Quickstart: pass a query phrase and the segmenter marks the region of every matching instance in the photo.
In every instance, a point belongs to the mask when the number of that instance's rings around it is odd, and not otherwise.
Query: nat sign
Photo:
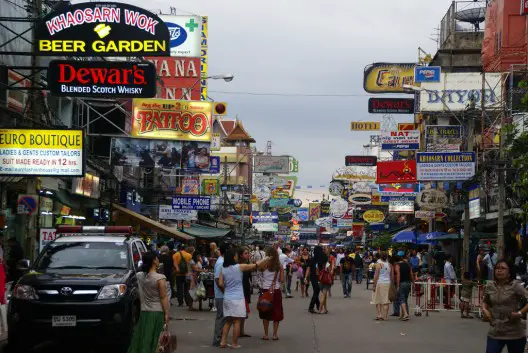
[[[415,103],[414,99],[402,98],[369,98],[369,104],[368,109],[369,113],[390,114],[414,114],[414,107]]]
[[[345,165],[348,166],[376,166],[377,162],[377,157],[375,156],[346,156],[345,159]]]
[[[48,88],[53,96],[80,96],[126,98],[150,98],[155,96],[156,92],[156,73],[154,65],[150,63],[111,61],[87,61],[65,60],[55,60],[51,62],[47,71]]]
[[[115,2],[89,2],[69,5],[64,2],[63,6],[58,6],[41,20],[37,24],[35,29],[36,55],[47,56],[92,56],[170,56],[170,35],[167,25],[156,15],[139,7]]]

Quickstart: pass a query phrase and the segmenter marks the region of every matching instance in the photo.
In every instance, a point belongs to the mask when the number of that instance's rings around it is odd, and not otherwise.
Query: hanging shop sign
[[[415,67],[415,83],[434,82],[440,82],[441,78],[441,67],[439,66],[417,66],[419,67]]]
[[[379,162],[377,166],[377,184],[403,183],[416,182],[416,160],[405,160],[403,161],[399,161]]]
[[[414,114],[415,100],[411,98],[370,98],[368,105],[368,112],[378,114]]]
[[[383,201],[382,199],[382,195],[378,193],[373,193],[372,196],[371,204],[374,206],[386,206],[388,205],[388,201]]]
[[[320,203],[309,203],[309,219],[310,221],[314,221],[319,218],[320,218],[321,208]]]
[[[364,73],[364,91],[371,93],[407,93],[406,89],[404,89],[403,85],[414,85],[414,69],[416,65],[413,63],[375,63],[366,67]]]
[[[340,196],[342,193],[344,189],[343,183],[334,181],[330,183],[329,187],[329,191],[330,195],[335,196]]]
[[[461,138],[463,134],[462,125],[428,125],[425,130],[426,132],[427,138],[432,138],[436,137],[441,138]]]
[[[320,216],[322,217],[326,217],[330,216],[330,208],[331,202],[329,201],[322,201],[321,203],[321,207]]]
[[[150,98],[156,96],[156,70],[151,63],[128,62],[122,61],[90,61],[68,60],[52,60],[47,71],[48,89],[52,95],[56,96],[122,98]]]
[[[352,190],[359,193],[370,193],[372,189],[370,184],[366,182],[357,182],[352,185]]]
[[[414,201],[410,200],[392,200],[392,198],[389,202],[389,213],[408,214],[414,214]]]
[[[214,157],[210,157],[209,147],[209,143],[192,141],[180,141],[128,138],[113,138],[111,141],[110,156],[110,164],[116,166],[127,166],[147,168],[178,169],[184,169],[190,171],[215,174],[219,172],[219,161],[214,161]]]
[[[371,204],[371,195],[367,194],[354,194],[349,197],[349,202],[355,205],[367,205]]]
[[[171,205],[159,205],[159,218],[162,219],[167,220],[190,221],[194,221],[198,219],[198,211],[194,210],[177,209],[173,209]]]
[[[172,199],[172,205],[173,209],[192,210],[210,210],[211,202],[211,197],[195,196],[174,196]]]
[[[445,112],[463,111],[473,102],[480,105],[482,99],[481,94],[483,85],[482,83],[483,75],[480,73],[442,73],[440,82],[437,83],[427,82],[421,84],[422,89],[420,93],[420,108],[422,112],[446,111]],[[496,106],[500,103],[502,95],[502,73],[485,73],[484,105],[490,108]]]
[[[299,163],[297,159],[293,157],[290,156],[289,159],[289,168],[290,168],[289,172],[292,173],[298,173],[299,171]]]
[[[376,181],[376,176],[375,167],[359,167],[341,167],[335,171],[332,177],[333,180],[338,180],[351,182],[372,181]]]
[[[131,136],[140,138],[159,139],[194,141],[205,141],[210,142],[212,135],[212,104],[211,102],[155,99],[133,99],[132,112],[132,127]]]
[[[469,187],[468,188],[469,210],[469,218],[472,219],[476,219],[481,217],[480,196],[480,187],[477,183],[477,185],[473,185]]]
[[[289,195],[290,196],[288,191],[285,191],[280,188],[278,188],[272,191],[271,195],[273,199],[289,199]]]
[[[36,55],[45,56],[90,56],[94,57],[109,56],[170,56],[170,36],[168,27],[157,15],[138,7],[122,3],[110,2],[89,2],[59,6],[37,23],[35,31],[36,49]]]
[[[181,182],[181,193],[184,195],[198,195],[200,190],[200,183],[198,179],[192,178],[183,178]]]
[[[161,15],[159,15],[167,27],[170,34],[170,55],[178,57],[200,57],[201,53],[201,42],[202,18],[198,16]]]
[[[208,97],[207,93],[208,71],[208,37],[209,39],[208,30],[208,16],[202,16],[201,37],[201,49],[200,62],[202,79],[200,81],[201,96],[200,100],[205,101]]]
[[[381,133],[382,143],[381,141],[382,150],[420,150],[420,131],[414,130],[412,131],[384,131]]]
[[[197,83],[200,79],[201,75],[200,58],[178,57],[145,57],[146,60],[152,63],[155,67],[155,71],[157,78],[157,93],[156,98],[178,100],[189,100],[200,101],[200,87]]]
[[[288,207],[289,201],[289,199],[270,199],[269,202],[269,207],[274,208],[284,208]]]
[[[435,218],[435,211],[420,210],[415,212],[415,218],[420,219],[431,219]]]
[[[395,193],[399,194],[403,193],[414,194],[418,194],[420,191],[420,184],[418,183],[394,183],[392,184],[379,184],[378,187],[378,191],[384,194],[385,195],[388,193]]]
[[[345,159],[345,166],[376,166],[377,162],[377,156],[346,156]]]
[[[417,130],[418,128],[418,124],[412,123],[398,123],[398,131],[404,131]]]
[[[216,174],[220,173],[220,157],[218,156],[210,156],[209,158],[210,162],[209,167],[209,173],[212,174]]]
[[[289,173],[289,156],[254,156],[254,162],[253,173]]]
[[[220,183],[218,179],[204,179],[202,182],[202,194],[210,196],[219,195],[220,191]]]
[[[384,221],[385,217],[384,213],[382,211],[376,210],[368,210],[364,213],[363,214],[363,218],[366,222],[371,223],[379,223]]]
[[[297,215],[296,217],[299,222],[305,222],[309,220],[309,209],[307,208],[299,208],[297,211]]]
[[[278,213],[274,212],[252,212],[252,222],[253,224],[258,223],[277,223],[279,222],[279,218]]]
[[[260,232],[277,232],[278,230],[278,223],[256,223],[258,224],[254,224],[253,227],[254,229]]]
[[[444,208],[448,202],[448,198],[445,192],[435,189],[427,189],[420,192],[417,197],[416,200],[419,206],[424,209],[429,210],[435,210],[439,208]]]
[[[220,133],[213,133],[212,135],[211,144],[211,148],[210,146],[211,151],[220,151],[221,149],[221,137]]]
[[[380,130],[381,123],[379,122],[351,122],[351,130],[354,131],[376,131]]]
[[[419,181],[461,181],[471,179],[475,174],[475,152],[419,152],[417,155],[417,177]]]
[[[283,186],[287,184],[287,180],[285,178],[274,175],[254,175],[253,180],[254,185],[264,185],[272,187],[279,187]]]
[[[51,176],[58,177],[62,176],[77,177],[84,175],[84,138],[83,131],[74,129],[62,130],[5,129],[0,129],[0,175],[23,176]]]

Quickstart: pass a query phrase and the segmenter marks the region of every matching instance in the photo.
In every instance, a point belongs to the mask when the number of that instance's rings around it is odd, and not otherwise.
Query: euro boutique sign
[[[60,6],[37,23],[35,32],[37,48],[36,55],[47,56],[170,56],[170,35],[167,25],[157,16],[141,8],[127,4],[110,2],[92,2]]]

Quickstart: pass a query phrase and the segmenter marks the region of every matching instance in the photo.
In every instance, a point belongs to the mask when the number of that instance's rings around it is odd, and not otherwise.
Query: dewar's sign
[[[53,96],[83,96],[102,97],[125,98],[140,97],[149,98],[154,97],[156,93],[156,71],[153,63],[147,63],[112,61],[89,61],[67,60],[55,60],[51,62],[47,71],[48,83],[48,88]]]
[[[170,56],[170,35],[167,25],[157,16],[141,8],[127,4],[110,2],[92,2],[60,6],[37,23],[35,33],[36,47],[36,55],[49,56]]]

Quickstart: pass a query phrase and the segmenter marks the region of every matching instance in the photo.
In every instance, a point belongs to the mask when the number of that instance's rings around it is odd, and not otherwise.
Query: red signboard
[[[416,160],[406,160],[403,161],[378,162],[377,167],[377,183],[379,184],[402,183],[415,182],[417,173],[416,170]]]
[[[363,235],[364,229],[364,223],[362,224],[358,224],[354,223],[352,227],[352,233],[354,237],[360,237]]]
[[[145,59],[155,64],[157,76],[159,77],[157,98],[179,100],[200,100],[200,84],[199,80],[201,75],[200,58],[174,57],[146,57]]]
[[[415,123],[398,123],[398,130],[402,131],[417,130],[417,127]]]
[[[377,160],[377,156],[346,156],[345,159],[345,165],[348,166],[376,166]]]

